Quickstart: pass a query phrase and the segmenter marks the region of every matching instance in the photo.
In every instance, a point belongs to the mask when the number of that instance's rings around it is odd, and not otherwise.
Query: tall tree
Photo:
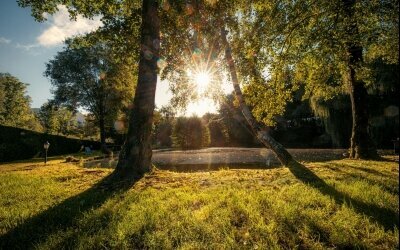
[[[376,151],[370,140],[368,132],[367,87],[375,82],[371,79],[371,63],[375,60],[381,58],[390,63],[398,63],[398,1],[365,1],[361,0],[353,1],[320,1],[317,6],[313,0],[299,0],[297,1],[255,1],[253,5],[247,9],[253,13],[246,18],[242,18],[241,23],[246,22],[251,25],[239,27],[251,27],[243,34],[249,37],[249,47],[260,46],[259,41],[263,41],[260,52],[268,56],[263,61],[271,62],[269,69],[272,76],[282,74],[282,69],[290,68],[293,73],[293,82],[306,85],[305,99],[312,96],[327,100],[339,94],[347,93],[352,101],[353,124],[350,153],[351,158],[373,158],[377,156]],[[252,40],[253,34],[259,34],[258,38]],[[262,69],[264,64],[258,63],[258,67]]]
[[[36,130],[38,129],[34,114],[32,112],[30,106],[31,99],[26,93],[27,84],[23,83],[15,77],[7,73],[0,73],[0,124],[3,125],[24,128],[32,129]]]
[[[89,46],[73,47],[71,42],[67,42],[67,47],[56,55],[55,58],[48,63],[45,75],[51,78],[51,82],[55,89],[53,90],[55,103],[62,104],[70,107],[75,110],[80,107],[85,109],[92,113],[96,119],[100,132],[100,138],[103,150],[107,153],[106,144],[106,125],[112,126],[123,106],[133,95],[133,89],[134,73],[133,68],[126,67],[125,63],[121,64],[114,58],[112,52],[106,43],[98,42]]]
[[[261,126],[256,120],[245,102],[239,83],[236,69],[233,58],[231,53],[231,49],[226,37],[227,31],[226,33],[225,27],[221,27],[221,36],[222,42],[225,48],[225,55],[226,61],[228,65],[231,76],[231,80],[234,87],[235,93],[240,105],[243,114],[252,129],[254,134],[263,144],[269,148],[275,153],[279,160],[283,165],[287,165],[291,164],[293,160],[292,156],[288,153],[286,149],[272,137],[270,136],[268,127]]]
[[[343,4],[345,20],[347,20],[347,25],[345,25],[345,34],[351,38],[346,41],[347,58],[346,62],[348,66],[346,79],[350,88],[349,92],[352,110],[352,130],[350,150],[350,158],[360,158],[364,159],[373,158],[377,158],[377,152],[368,132],[369,128],[368,119],[367,90],[364,82],[356,76],[356,71],[363,62],[363,49],[362,45],[358,39],[360,31],[355,16],[355,8],[356,0],[342,0]]]

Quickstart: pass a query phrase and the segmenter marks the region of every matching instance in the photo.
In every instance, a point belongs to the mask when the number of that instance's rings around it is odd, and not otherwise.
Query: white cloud
[[[27,51],[31,50],[32,48],[36,48],[40,46],[39,44],[22,44],[18,43],[14,46],[17,48],[23,49]]]
[[[95,30],[102,25],[99,17],[94,18],[93,20],[85,18],[80,15],[77,16],[76,20],[70,20],[68,12],[66,6],[59,5],[58,8],[60,10],[51,17],[47,15],[50,25],[47,29],[43,31],[37,39],[38,43],[43,46],[48,47],[57,45],[62,43],[67,38],[81,34],[87,33]]]
[[[0,37],[0,44],[8,44],[12,41],[3,37]]]

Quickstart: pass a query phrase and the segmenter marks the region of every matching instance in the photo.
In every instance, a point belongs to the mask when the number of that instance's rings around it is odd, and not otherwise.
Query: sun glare
[[[208,72],[199,72],[195,74],[194,79],[197,86],[202,89],[206,87],[210,82],[211,77],[210,76]]]
[[[189,78],[195,85],[199,94],[203,94],[207,89],[207,88],[212,81],[212,77],[211,73],[207,71],[202,71],[192,70],[188,69],[187,74]]]

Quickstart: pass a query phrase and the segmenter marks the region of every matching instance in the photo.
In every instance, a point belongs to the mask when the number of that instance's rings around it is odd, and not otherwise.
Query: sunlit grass
[[[24,170],[22,169],[29,170],[36,167],[44,166],[44,158],[32,158],[34,159],[29,159],[10,162],[8,162],[4,163],[0,162],[0,172],[9,171]],[[65,162],[67,157],[72,157],[75,159],[83,161],[92,159],[92,158],[104,156],[104,154],[100,151],[93,151],[89,154],[84,153],[86,152],[81,152],[72,154],[64,155],[52,156],[48,157],[48,161],[47,161],[46,165],[54,165]]]
[[[92,186],[110,173],[110,169],[86,169],[68,163],[40,164],[30,169],[18,168],[0,172],[0,240],[0,248],[12,246],[24,248],[32,244],[39,249],[60,248],[78,248],[89,249],[107,248],[128,249],[159,248],[202,249],[244,249],[298,248],[311,249],[338,248],[362,248],[391,249],[398,248],[398,231],[393,217],[393,227],[385,228],[379,221],[381,211],[399,212],[398,162],[387,162],[341,160],[329,162],[307,164],[308,168],[328,185],[350,199],[340,205],[333,197],[322,192],[316,187],[304,183],[298,179],[286,168],[263,170],[225,170],[195,173],[178,173],[166,171],[158,171],[144,177],[128,190],[104,190]],[[355,207],[355,201],[379,208],[374,219]]]

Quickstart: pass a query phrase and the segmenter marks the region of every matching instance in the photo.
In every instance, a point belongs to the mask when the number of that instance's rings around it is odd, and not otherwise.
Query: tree
[[[175,118],[175,114],[171,110],[171,108],[167,107],[162,107],[162,108],[156,111],[155,110],[154,116],[153,143],[154,144],[158,147],[171,147],[172,145],[172,139],[171,139],[174,120]]]
[[[368,125],[367,86],[375,83],[370,79],[371,63],[375,60],[381,58],[390,63],[398,63],[398,1],[355,1],[351,0],[335,1],[320,1],[317,6],[314,1],[300,0],[296,1],[256,1],[249,10],[253,8],[252,16],[248,16],[243,22],[252,25],[244,35],[249,35],[249,47],[259,47],[262,40],[260,52],[267,56],[263,63],[258,64],[261,69],[266,62],[270,62],[270,74],[278,76],[282,73],[282,69],[290,68],[293,73],[294,83],[305,84],[306,88],[305,99],[314,96],[325,101],[337,95],[347,93],[351,98],[353,123],[350,153],[351,158],[373,158],[377,156],[375,147],[371,143]],[[256,39],[252,39],[252,34],[261,34]]]
[[[173,145],[182,149],[197,149],[208,145],[210,140],[208,128],[203,123],[201,118],[193,116],[195,117],[179,117],[175,120],[173,129],[172,134]]]
[[[231,76],[231,80],[234,87],[235,94],[237,98],[243,114],[252,129],[253,134],[266,146],[274,152],[281,163],[286,166],[292,163],[294,160],[284,147],[279,143],[272,137],[270,136],[268,127],[263,126],[257,122],[250,110],[246,104],[240,87],[237,74],[236,69],[233,58],[231,53],[231,49],[228,43],[226,36],[226,31],[223,26],[221,29],[221,36],[222,42],[225,47],[225,54],[226,62],[228,65]]]
[[[191,91],[190,78],[185,77],[185,70],[180,65],[185,65],[188,60],[200,68],[205,68],[209,71],[213,71],[219,81],[222,79],[222,69],[215,69],[216,61],[223,62],[227,65],[228,74],[235,90],[235,94],[240,105],[243,114],[252,129],[253,135],[256,137],[274,152],[283,165],[288,165],[293,160],[290,154],[277,142],[269,135],[267,127],[263,126],[256,121],[245,101],[240,87],[235,62],[232,55],[232,51],[227,39],[227,33],[225,29],[225,25],[242,14],[237,11],[245,5],[243,2],[219,1],[214,2],[193,0],[186,3],[186,10],[181,15],[175,13],[165,17],[166,21],[178,27],[179,32],[185,31],[181,37],[179,45],[173,44],[173,38],[166,39],[168,49],[165,54],[169,64],[165,73],[166,74],[170,73],[170,79],[175,80],[176,84],[188,91],[181,90],[177,93],[183,93],[181,99],[185,103],[193,91]],[[174,33],[174,29],[169,29],[163,34],[167,37],[175,37],[181,35]],[[225,53],[223,58],[218,58],[218,54],[225,49]],[[187,48],[192,49],[192,53],[188,55]],[[177,73],[170,72],[177,68]],[[174,94],[177,88],[172,88]],[[212,94],[216,91],[210,91]],[[174,59],[173,56],[178,57]]]
[[[36,119],[30,108],[31,99],[26,93],[27,84],[23,83],[15,77],[7,73],[0,73],[0,124],[2,125],[37,130],[41,129],[39,124],[38,124]]]
[[[99,41],[95,44],[91,44],[88,46],[75,46],[71,41],[67,41],[67,45],[65,49],[57,54],[54,59],[47,64],[45,75],[51,78],[51,82],[55,89],[53,90],[55,103],[67,106],[75,110],[80,107],[90,111],[96,119],[100,132],[100,139],[103,151],[107,152],[106,145],[106,126],[112,127],[119,114],[127,104],[133,94],[133,86],[134,77],[132,69],[129,65],[118,63],[107,43]]]
[[[41,107],[37,115],[40,122],[46,133],[55,134],[69,135],[76,126],[74,119],[74,115],[73,112],[64,107],[57,107],[54,103],[50,101],[51,102],[44,103]]]
[[[77,1],[69,2],[54,0],[44,2],[40,0],[19,0],[18,3],[23,7],[31,7],[32,14],[36,20],[41,21],[45,19],[44,13],[54,14],[58,10],[57,5],[64,3],[69,11],[72,18],[82,14],[87,17],[92,17],[96,15],[102,15],[102,20],[104,24],[103,34],[110,41],[117,41],[115,47],[118,51],[119,59],[123,59],[122,55],[136,55],[140,49],[140,54],[138,76],[138,80],[132,109],[130,113],[128,136],[119,157],[119,161],[116,170],[121,176],[130,176],[130,174],[140,174],[147,172],[151,169],[151,138],[152,118],[154,107],[155,88],[157,81],[157,59],[160,45],[159,36],[158,1],[152,0],[143,0],[141,6],[137,2],[129,1],[98,1],[94,2],[82,1]],[[140,9],[142,13],[141,18],[137,14]],[[132,66],[130,69],[133,74],[134,70]]]

